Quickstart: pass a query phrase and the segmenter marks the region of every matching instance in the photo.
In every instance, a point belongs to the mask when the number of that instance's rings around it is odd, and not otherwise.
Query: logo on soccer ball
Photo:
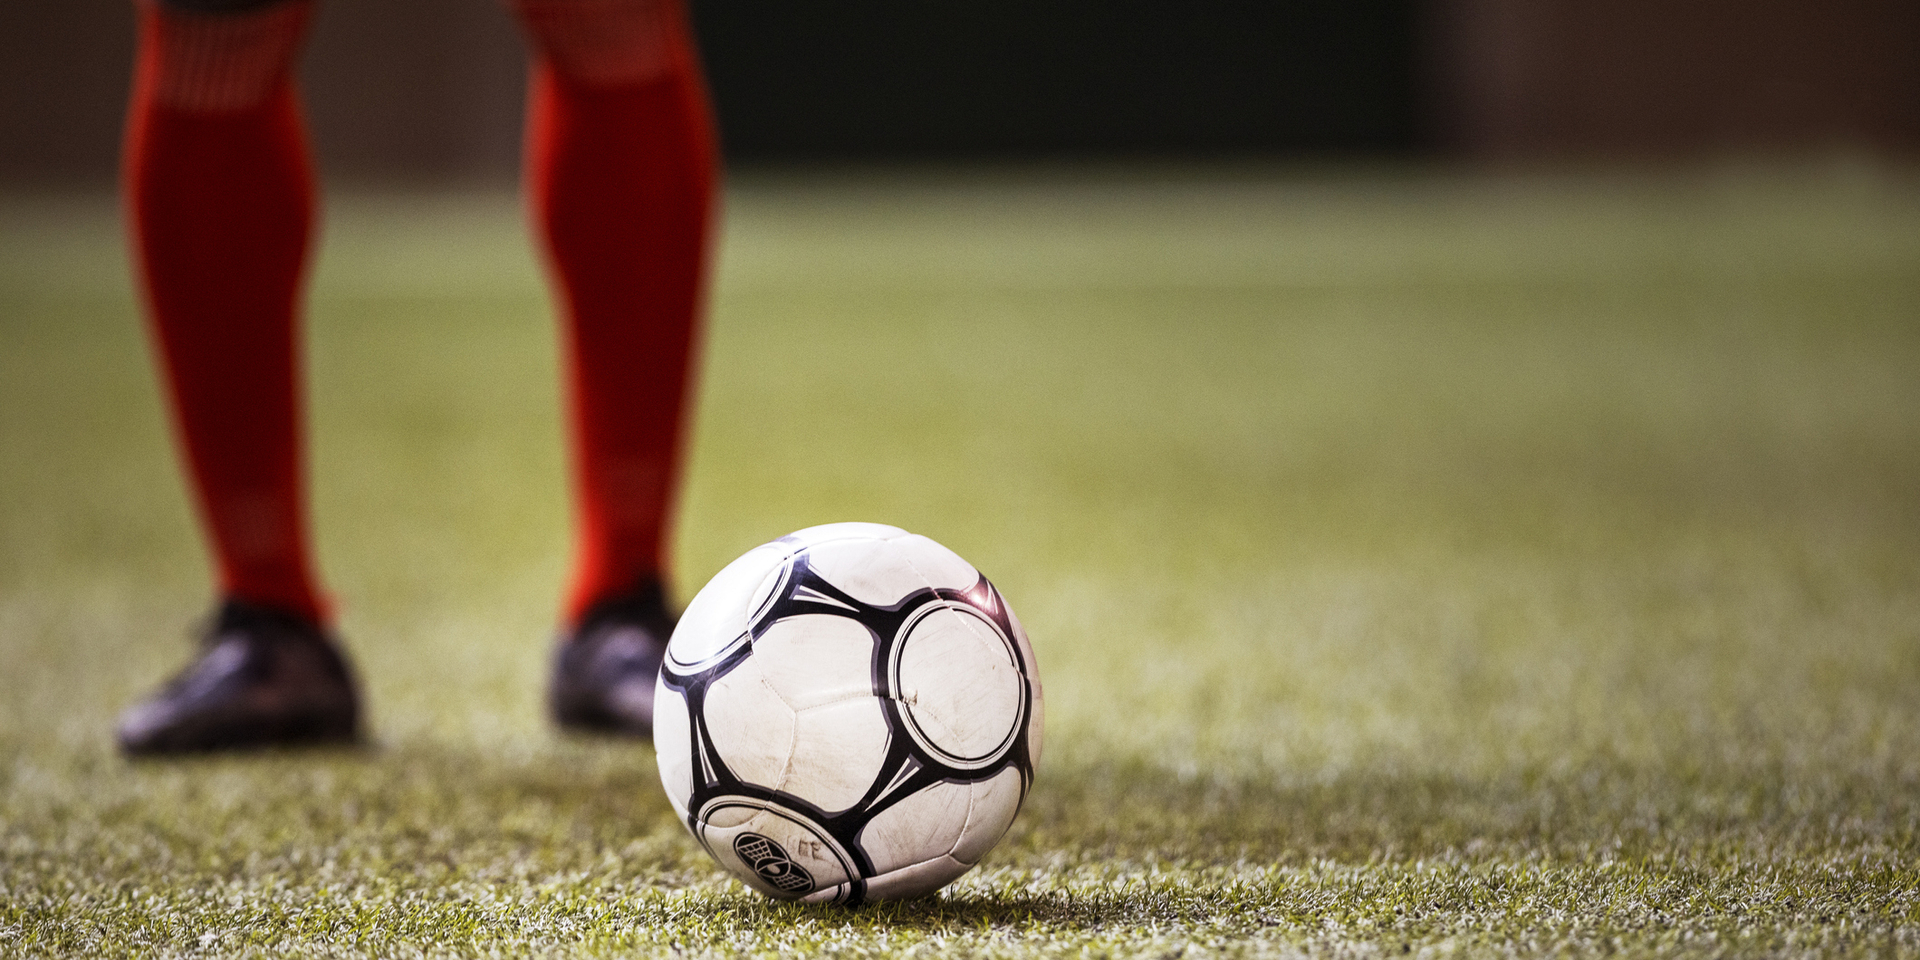
[[[748,831],[739,835],[733,842],[734,851],[761,877],[782,891],[796,893],[810,892],[814,884],[813,878],[805,869],[794,863],[781,846],[773,839]]]

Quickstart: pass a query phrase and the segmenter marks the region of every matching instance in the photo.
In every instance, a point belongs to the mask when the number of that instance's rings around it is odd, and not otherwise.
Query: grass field
[[[771,904],[722,876],[671,817],[647,747],[560,738],[544,723],[538,698],[568,539],[552,336],[544,293],[509,196],[336,196],[309,312],[316,511],[324,566],[369,690],[377,750],[128,764],[110,749],[114,713],[181,663],[207,597],[204,556],[174,470],[109,201],[36,196],[0,202],[0,956],[684,954],[1170,956],[1325,954],[1920,956],[1920,179],[1903,170],[1810,166],[1478,178],[1415,172],[1154,168],[743,176],[729,200],[678,552],[681,600],[739,551],[800,526],[849,518],[890,521],[947,542],[994,578],[1029,624],[1048,689],[1047,755],[1026,810],[988,862],[933,900],[850,911]]]

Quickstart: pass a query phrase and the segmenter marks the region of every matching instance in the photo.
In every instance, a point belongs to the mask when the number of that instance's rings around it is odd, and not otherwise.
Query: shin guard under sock
[[[139,4],[139,51],[126,140],[124,175],[128,212],[150,326],[160,356],[182,451],[226,595],[324,621],[326,611],[312,568],[307,525],[295,318],[312,218],[313,188],[303,125],[290,75],[310,11],[308,0],[290,0],[238,14],[198,14],[174,10],[150,1]]]
[[[596,603],[662,575],[704,271],[715,161],[710,115],[684,11],[676,0],[514,0],[535,46],[527,146],[527,179],[533,210],[558,286],[564,338],[578,531],[574,577],[566,607],[571,622]]]

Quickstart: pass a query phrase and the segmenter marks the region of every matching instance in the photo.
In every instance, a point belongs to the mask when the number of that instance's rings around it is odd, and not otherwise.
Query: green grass
[[[1920,955],[1920,181],[1901,169],[1785,168],[1481,178],[1386,172],[1129,169],[746,177],[730,198],[678,551],[681,598],[746,547],[804,525],[850,518],[892,522],[946,541],[997,581],[1030,626],[1047,687],[1047,753],[1027,809],[985,864],[930,901],[847,910],[771,904],[720,874],[671,818],[646,747],[559,738],[540,716],[541,673],[568,545],[552,328],[513,200],[494,196],[341,196],[333,206],[311,307],[313,455],[321,556],[369,690],[378,750],[128,764],[109,748],[114,713],[185,659],[188,623],[206,606],[205,559],[176,476],[109,203],[45,197],[0,202],[0,955],[932,954],[1118,956],[1333,954]]]

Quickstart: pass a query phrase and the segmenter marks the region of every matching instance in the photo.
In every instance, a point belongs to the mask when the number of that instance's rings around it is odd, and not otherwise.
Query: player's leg
[[[296,318],[312,219],[313,191],[307,145],[291,74],[311,8],[311,0],[138,0],[139,47],[124,158],[125,191],[140,280],[185,465],[214,557],[222,598],[200,659],[160,692],[123,715],[119,733],[122,748],[137,753],[210,749],[251,743],[349,739],[357,735],[357,701],[350,677],[324,627],[327,611],[313,570],[306,514]]]
[[[551,692],[553,713],[562,724],[646,735],[650,731],[653,684],[671,622],[662,591],[669,511],[678,477],[680,440],[702,288],[715,160],[709,108],[682,0],[512,0],[536,50],[530,98],[527,180],[535,216],[559,287],[569,383],[569,408],[578,527],[576,560]]]

